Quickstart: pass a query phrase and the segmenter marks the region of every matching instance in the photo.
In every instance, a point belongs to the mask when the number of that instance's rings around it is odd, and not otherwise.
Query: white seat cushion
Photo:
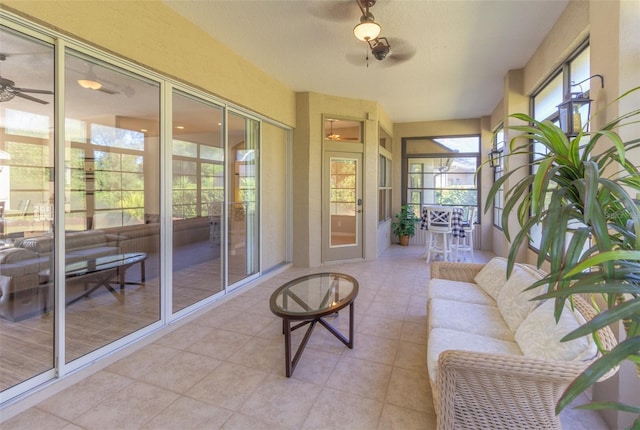
[[[520,325],[515,335],[515,339],[524,355],[547,359],[562,360],[586,360],[594,358],[597,353],[597,348],[591,336],[586,336],[566,342],[559,342],[563,337],[586,322],[580,313],[572,311],[568,304],[564,308],[557,324],[554,315],[554,300],[547,300],[531,312]]]
[[[490,305],[495,306],[495,301],[476,284],[459,281],[455,281],[443,279],[431,279],[428,284],[428,295],[429,299],[441,299],[454,300],[485,305]]]
[[[429,301],[428,310],[430,329],[439,328],[444,328],[503,340],[514,341],[514,333],[504,321],[497,307],[442,299],[433,299]]]
[[[503,340],[442,328],[435,328],[429,332],[429,338],[427,350],[427,360],[429,376],[434,383],[437,378],[437,368],[438,358],[441,353],[448,350],[458,350],[497,354],[522,355],[522,353],[516,342]]]

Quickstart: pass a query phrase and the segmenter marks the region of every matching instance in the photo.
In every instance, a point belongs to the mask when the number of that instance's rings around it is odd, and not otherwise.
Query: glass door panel
[[[53,181],[54,67],[54,48],[50,45],[24,36],[20,36],[0,26],[0,42],[3,54],[0,58],[0,72],[2,79],[0,96],[0,391],[4,391],[54,367],[54,320],[53,225],[54,185]],[[38,242],[48,246],[37,246]]]
[[[330,247],[355,245],[357,242],[357,194],[356,186],[357,172],[357,164],[355,159],[347,159],[331,158],[330,163],[331,180],[330,181]]]
[[[228,284],[231,285],[259,272],[259,234],[258,203],[257,199],[258,193],[257,183],[258,175],[258,148],[260,127],[259,122],[230,112],[228,116],[228,136],[229,154],[228,158],[229,186],[229,200],[227,217],[228,229]]]
[[[323,193],[323,258],[325,261],[358,258],[363,257],[362,234],[362,157],[361,153],[325,152],[324,158],[323,179],[325,189]]]
[[[173,313],[223,290],[222,275],[222,229],[224,194],[224,143],[222,133],[222,109],[196,100],[189,96],[175,91],[173,95],[173,138],[172,142],[173,182],[172,188],[173,246]]]
[[[160,288],[159,167],[160,163],[159,132],[160,93],[158,84],[69,50],[65,58],[65,158],[65,216],[67,221],[65,239],[66,293],[66,319],[65,359],[69,362],[149,325],[160,319]]]

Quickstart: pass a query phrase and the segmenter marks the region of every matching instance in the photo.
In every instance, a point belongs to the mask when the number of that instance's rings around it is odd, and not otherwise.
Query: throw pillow
[[[572,312],[570,305],[566,304],[557,324],[554,317],[554,300],[547,300],[532,312],[520,325],[515,335],[515,339],[525,356],[531,356],[545,359],[562,360],[586,360],[594,358],[597,353],[597,347],[591,336],[586,336],[566,342],[559,342],[563,337],[586,322],[579,312]]]
[[[496,301],[498,297],[499,293],[506,281],[507,259],[500,257],[494,257],[476,274],[474,281],[488,294]]]
[[[541,304],[537,301],[530,300],[544,292],[544,286],[539,287],[532,290],[524,291],[535,282],[542,278],[542,275],[534,271],[521,266],[515,266],[511,275],[502,288],[499,293],[497,301],[498,308],[503,318],[512,331],[515,332],[523,321],[536,306]]]

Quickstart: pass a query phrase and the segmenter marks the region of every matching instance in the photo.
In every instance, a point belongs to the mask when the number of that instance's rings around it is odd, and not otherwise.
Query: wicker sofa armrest
[[[588,366],[591,362],[546,360],[531,357],[448,350],[440,355],[438,363],[437,394],[434,398],[438,412],[438,429],[535,428],[560,429],[560,422],[555,413],[555,405],[567,386]]]
[[[472,263],[450,262],[432,262],[430,266],[431,279],[445,279],[449,280],[474,283],[474,278],[477,274],[486,265],[482,263]]]

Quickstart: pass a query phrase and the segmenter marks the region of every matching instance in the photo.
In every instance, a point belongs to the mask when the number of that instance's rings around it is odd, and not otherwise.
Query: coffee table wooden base
[[[313,331],[318,322],[349,348],[353,350],[354,328],[354,301],[349,304],[349,338],[347,338],[323,318],[319,317],[304,321],[291,327],[291,322],[295,320],[283,317],[283,333],[285,336],[285,346],[286,376],[290,377],[295,369]],[[295,354],[292,361],[291,356],[291,332],[307,325],[309,325],[304,337]]]

